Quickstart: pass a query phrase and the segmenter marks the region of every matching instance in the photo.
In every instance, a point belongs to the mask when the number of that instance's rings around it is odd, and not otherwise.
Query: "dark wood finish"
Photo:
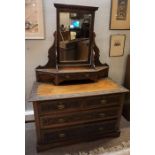
[[[40,125],[42,129],[52,128],[57,127],[62,127],[66,126],[75,125],[83,123],[87,123],[97,121],[111,119],[117,118],[118,114],[119,114],[118,111],[119,107],[115,107],[113,108],[105,108],[104,110],[100,109],[96,109],[85,111],[75,112],[67,114],[67,113],[65,114],[49,115],[41,117],[40,118]]]
[[[91,98],[85,97],[73,99],[61,100],[45,101],[41,101],[38,103],[38,107],[40,116],[42,115],[49,114],[60,114],[64,113],[80,111],[84,110],[88,110],[96,108],[100,108],[107,107],[107,108],[113,106],[118,106],[120,94],[115,95],[113,94],[114,95],[98,96],[91,96]]]
[[[91,58],[92,44],[93,44],[92,41],[93,36],[94,24],[95,11],[98,10],[98,7],[85,6],[75,5],[70,5],[58,4],[54,4],[55,8],[56,6],[57,12],[56,10],[57,14],[57,33],[58,31],[57,36],[57,60],[58,64],[63,64],[62,62],[59,61],[59,54],[60,56],[59,51],[60,53],[59,43],[61,39],[60,38],[59,30],[60,24],[60,16],[59,18],[60,12],[81,13],[85,13],[89,14],[88,13],[92,15],[92,17],[90,29],[90,33],[89,36],[90,34],[89,40],[90,38],[89,49],[89,53],[88,60],[83,62],[84,61],[79,61],[78,64],[86,64],[90,65]],[[64,64],[73,65],[73,64],[77,64],[77,62],[73,62],[75,61],[69,63],[67,62],[64,63]]]
[[[48,52],[48,61],[46,65],[44,66],[38,66],[36,69],[36,78],[38,82],[52,82],[56,85],[58,85],[63,82],[65,81],[76,80],[84,80],[88,79],[94,81],[96,81],[101,78],[106,77],[108,76],[109,66],[106,64],[102,64],[99,60],[100,54],[99,56],[100,51],[95,42],[94,24],[95,12],[98,8],[99,7],[82,6],[76,5],[72,5],[54,4],[57,10],[56,9],[57,15],[57,30],[54,34],[54,42],[52,46],[50,48]],[[59,28],[60,19],[59,18],[59,13],[61,12],[65,12],[88,13],[92,15],[91,25],[90,30],[89,39],[90,37],[88,62],[82,61],[76,61],[70,64],[71,63],[63,63],[63,64],[59,62],[59,43],[60,39]],[[70,69],[65,69],[72,65],[72,68],[74,68],[74,72],[73,73],[73,69],[71,73]],[[64,70],[65,72],[62,71]]]
[[[57,8],[61,9],[65,11],[66,9],[66,11],[71,10],[73,11],[76,10],[79,12],[81,12],[78,10],[87,11],[85,10],[90,11],[94,11],[98,10],[98,7],[86,6],[78,5],[74,5],[68,4],[70,5],[66,4],[55,3],[54,6]]]
[[[34,113],[36,122],[37,140],[37,150],[42,151],[54,147],[66,145],[81,142],[95,140],[106,137],[114,137],[119,136],[120,133],[119,126],[122,110],[124,99],[124,95],[128,90],[109,79],[104,79],[94,83],[57,86],[51,84],[35,83],[32,92],[30,101],[33,101],[34,109]]]
[[[35,119],[36,132],[37,136],[37,142],[38,144],[41,143],[41,138],[40,125],[40,121],[38,116],[39,114],[37,104],[37,102],[33,102],[34,115]]]
[[[77,138],[65,141],[61,141],[48,144],[37,144],[37,151],[39,152],[47,150],[53,148],[67,145],[71,145],[82,142],[88,142],[97,140],[109,137],[113,137],[114,138],[120,136],[120,131],[112,131],[114,132],[110,132],[105,134],[102,134],[104,133],[96,135],[92,134],[93,135],[87,135],[87,137],[81,137],[81,136]]]
[[[123,113],[122,113],[125,118],[129,121],[130,121],[130,93],[127,93],[125,96],[125,102],[123,108]],[[127,58],[126,68],[124,82],[124,87],[125,87],[130,90],[130,55],[128,55]]]
[[[98,7],[87,6],[75,5],[67,5],[55,3],[54,6],[56,7],[57,17],[57,33],[58,31],[57,36],[57,60],[58,64],[62,64],[62,62],[59,62],[59,53],[60,49],[59,47],[59,43],[61,39],[60,38],[59,32],[60,22],[60,13],[63,12],[76,13],[80,13],[80,14],[82,13],[91,14],[92,18],[90,25],[89,37],[90,41],[89,46],[89,52],[88,61],[80,61],[78,62],[79,66],[81,64],[86,64],[90,65],[92,60],[92,56],[93,39],[94,25],[95,11],[98,10]],[[75,61],[68,63],[66,62],[64,63],[70,65],[77,64],[77,62],[73,62]]]
[[[91,135],[92,133],[96,135],[110,132],[119,130],[116,127],[116,121],[114,120],[110,121],[108,121],[96,123],[86,124],[78,126],[75,126],[68,128],[59,129],[55,130],[51,129],[45,130],[42,131],[42,143],[44,144],[53,143],[59,141],[61,142],[62,141],[78,138],[80,137],[87,138],[87,136]]]
[[[56,31],[54,34],[55,40],[48,52],[48,63],[44,66],[38,66],[36,69],[36,78],[38,82],[52,82],[57,85],[64,81],[75,80],[89,79],[93,81],[96,81],[101,78],[106,77],[108,76],[109,68],[110,67],[106,64],[102,64],[99,60],[99,56],[100,58],[99,52],[100,52],[95,42],[95,38],[96,36],[94,32],[93,37],[93,47],[94,53],[91,65],[95,67],[93,68],[88,65],[82,66],[77,65],[77,68],[76,66],[72,66],[72,71],[69,70],[67,66],[62,68],[60,66],[58,71],[58,65],[56,61]],[[73,71],[74,69],[74,73]]]
[[[49,48],[48,53],[48,61],[46,65],[44,66],[39,66],[35,69],[41,69],[52,68],[56,68],[56,42],[57,38],[56,40],[57,36],[57,32],[55,31],[53,35],[54,37],[54,41],[53,45]]]
[[[102,64],[99,59],[100,55],[99,56],[100,51],[96,44],[95,39],[96,35],[94,31],[93,36],[93,45],[94,55],[93,59],[95,67],[96,66],[107,66],[109,68],[107,64]],[[108,75],[107,74],[107,76],[108,76]]]
[[[130,53],[127,57],[126,69],[125,72],[124,85],[127,89],[130,89]]]
[[[109,68],[108,64],[103,64],[99,61],[100,53],[99,49],[96,45],[95,41],[94,24],[95,12],[99,7],[80,6],[70,5],[54,4],[57,9],[57,30],[54,34],[54,42],[48,52],[48,63],[44,66],[38,66],[36,69],[36,76],[37,82],[34,83],[30,99],[33,103],[34,112],[37,136],[37,151],[41,151],[55,147],[81,142],[95,140],[106,137],[116,137],[120,135],[120,131],[119,127],[124,99],[124,94],[129,91],[107,77]],[[92,16],[92,20],[90,34],[90,45],[89,43],[90,50],[88,62],[81,62],[70,64],[59,64],[59,42],[60,38],[59,31],[59,14],[61,11],[66,12],[77,12],[90,13]],[[65,81],[69,81],[71,83],[64,83],[61,85],[55,86]],[[81,82],[75,84],[72,80],[77,80]],[[83,81],[88,79],[94,82]],[[52,82],[55,84],[50,84]]]
[[[108,75],[108,73],[109,67],[105,65],[106,66],[96,67],[96,69],[86,69],[89,67],[78,67],[81,69],[78,69],[74,67],[74,71],[69,69],[59,69],[59,71],[58,71],[55,69],[36,69],[36,77],[38,82],[52,82],[57,85],[61,83],[61,82],[73,80],[82,80],[89,79],[93,81],[97,81],[99,79],[103,77],[107,77]]]

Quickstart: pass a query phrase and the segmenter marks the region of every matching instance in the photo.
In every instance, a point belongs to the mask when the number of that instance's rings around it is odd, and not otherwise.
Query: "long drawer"
[[[112,108],[108,108],[104,109],[104,108],[92,110],[79,112],[70,113],[65,115],[49,115],[40,117],[40,125],[42,129],[50,128],[55,127],[59,127],[73,125],[83,123],[96,121],[101,120],[105,120],[115,118],[117,118],[119,113],[119,107],[116,107]]]
[[[86,138],[90,136],[91,135],[95,135],[104,134],[118,130],[116,128],[116,124],[117,124],[116,120],[110,120],[112,121],[101,122],[79,126],[76,126],[65,129],[51,130],[52,129],[47,130],[43,130],[41,131],[42,141],[43,144],[46,144],[54,142],[59,142],[67,140],[69,140],[77,138]]]
[[[42,101],[38,102],[38,105],[39,115],[42,115],[56,113],[61,113],[65,112],[66,113],[74,111],[78,111],[90,109],[104,107],[119,106],[120,104],[120,99],[121,95],[117,94],[113,95],[106,95],[102,96],[88,97],[79,98],[71,99],[60,100],[46,101]]]

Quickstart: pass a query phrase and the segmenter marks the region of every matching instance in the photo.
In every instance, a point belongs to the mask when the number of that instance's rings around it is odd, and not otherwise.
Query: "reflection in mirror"
[[[59,24],[60,22],[59,29],[59,61],[62,62],[75,62],[88,61],[89,53],[89,44],[90,40],[89,36],[90,32],[91,14],[72,13],[66,12],[60,12],[60,19]]]

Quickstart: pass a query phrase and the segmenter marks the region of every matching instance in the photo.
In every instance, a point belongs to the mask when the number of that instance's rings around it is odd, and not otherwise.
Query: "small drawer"
[[[60,127],[69,125],[73,125],[87,122],[91,122],[101,120],[105,120],[110,119],[117,118],[119,113],[119,109],[120,108],[116,107],[111,109],[106,109],[102,110],[100,109],[94,110],[90,110],[86,112],[84,111],[79,113],[79,112],[67,114],[66,115],[54,116],[53,115],[40,117],[40,124],[42,129],[56,127]]]
[[[52,82],[54,79],[54,77],[47,73],[42,72],[38,71],[36,73],[37,77],[37,81],[40,82]]]
[[[92,76],[96,76],[95,77],[97,76],[94,74],[93,75],[90,73],[85,73],[81,74],[76,73],[72,74],[62,75],[61,78],[63,78],[65,80],[75,80],[80,79],[78,80],[83,79],[89,79],[91,75]]]
[[[105,96],[100,96],[91,98],[87,98],[84,103],[83,106],[84,107],[91,107],[95,106],[100,107],[98,106],[105,107],[119,106],[121,102],[120,101],[120,95],[103,95]]]
[[[54,113],[59,112],[61,113],[67,110],[73,111],[74,110],[76,109],[74,108],[80,108],[81,104],[79,104],[78,100],[72,101],[74,100],[70,101],[69,102],[66,98],[66,100],[62,100],[58,101],[60,100],[54,101],[47,101],[39,102],[39,114],[43,115],[42,114]]]
[[[103,122],[90,124],[78,126],[60,130],[60,129],[56,131],[57,130],[42,130],[41,134],[42,138],[42,142],[46,144],[49,143],[53,142],[57,142],[69,140],[77,138],[85,138],[89,136],[90,135],[96,135],[108,133],[116,130],[116,120],[111,120],[113,121],[109,121]]]

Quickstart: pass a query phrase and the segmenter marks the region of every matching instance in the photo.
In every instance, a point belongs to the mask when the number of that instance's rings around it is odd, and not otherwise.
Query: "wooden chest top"
[[[46,100],[50,100],[70,98],[87,96],[91,96],[107,94],[116,93],[123,93],[128,92],[128,90],[110,79],[111,78],[104,78],[106,79],[102,79],[96,82],[80,84],[65,85],[61,85],[57,86],[53,84],[49,84],[36,82],[34,83],[32,91],[30,96],[30,100],[28,101],[35,101]]]

